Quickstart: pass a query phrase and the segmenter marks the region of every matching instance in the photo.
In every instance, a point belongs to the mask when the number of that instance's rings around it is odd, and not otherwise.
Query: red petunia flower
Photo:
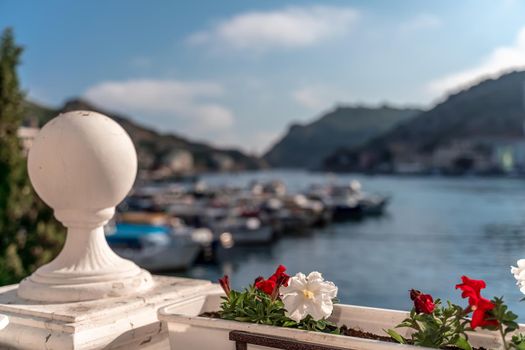
[[[227,296],[228,298],[231,291],[230,283],[228,274],[223,276],[223,277],[219,279],[219,283],[222,288]]]
[[[267,280],[262,277],[258,277],[255,281],[255,287],[260,290],[269,295],[271,295],[273,292],[276,286],[276,281],[269,279],[267,279]]]
[[[434,310],[435,306],[432,296],[428,294],[424,294],[417,290],[413,289],[410,292],[410,297],[414,302],[414,306],[417,313],[432,314]]]
[[[471,323],[471,328],[474,329],[477,327],[498,327],[499,324],[497,320],[489,319],[488,318],[487,312],[491,311],[495,306],[491,301],[485,298],[481,297],[475,305],[470,304],[470,308],[473,312]]]
[[[477,299],[481,297],[480,293],[481,289],[486,288],[486,283],[482,280],[473,280],[466,276],[461,277],[463,283],[456,285],[456,289],[462,289],[462,298]]]
[[[254,284],[256,288],[273,297],[274,298],[277,296],[278,290],[281,285],[286,286],[288,285],[288,281],[290,276],[285,273],[286,267],[280,264],[274,273],[274,274],[267,279],[262,278],[264,277],[259,277],[255,280]]]
[[[277,282],[280,280],[282,280],[281,284],[286,287],[287,285],[288,287],[288,282],[290,278],[290,276],[285,273],[286,269],[286,267],[282,265],[279,265],[275,272],[269,279],[274,281]]]
[[[462,284],[456,285],[456,289],[462,289],[462,298],[469,298],[469,307],[466,312],[473,312],[471,323],[471,328],[474,329],[478,327],[497,327],[499,323],[495,320],[488,319],[489,315],[486,314],[496,306],[491,301],[481,296],[481,289],[486,288],[486,283],[482,280],[475,280],[471,279],[466,276],[462,276]]]

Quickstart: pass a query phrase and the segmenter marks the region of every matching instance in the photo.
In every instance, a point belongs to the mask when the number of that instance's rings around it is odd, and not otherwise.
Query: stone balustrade
[[[209,282],[171,277],[155,277],[132,262],[116,255],[106,243],[103,227],[114,215],[115,207],[129,192],[135,180],[137,169],[137,156],[129,136],[116,122],[101,114],[87,111],[75,111],[59,115],[44,126],[34,141],[28,156],[28,168],[31,181],[40,198],[53,209],[56,217],[67,229],[67,239],[61,252],[54,260],[38,269],[18,285],[0,287],[0,346],[24,349],[66,349],[135,348],[168,349],[165,326],[157,320],[157,310],[162,306],[191,297],[215,291],[216,287]]]

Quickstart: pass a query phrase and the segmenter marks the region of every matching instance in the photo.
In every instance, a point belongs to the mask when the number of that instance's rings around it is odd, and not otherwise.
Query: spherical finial
[[[133,185],[137,170],[137,157],[133,143],[123,128],[113,120],[99,113],[87,111],[75,111],[62,114],[44,126],[36,138],[28,155],[28,170],[31,181],[37,193],[47,204],[56,210],[66,209],[89,210],[113,207],[122,201]]]
[[[30,276],[21,282],[18,289],[18,295],[26,299],[50,302],[70,302],[136,294],[153,287],[153,281],[150,274],[133,263],[116,255],[106,243],[103,227],[114,214],[115,206],[122,201],[133,185],[137,169],[137,156],[132,141],[122,127],[109,118],[96,112],[75,111],[59,115],[44,126],[33,143],[28,156],[28,167],[30,179],[37,193],[54,211],[56,218],[68,228],[68,235],[62,251],[54,260],[38,269]]]

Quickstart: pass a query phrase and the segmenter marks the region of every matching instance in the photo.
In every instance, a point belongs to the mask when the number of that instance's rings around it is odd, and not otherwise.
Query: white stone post
[[[130,295],[150,289],[153,284],[150,274],[133,263],[118,256],[109,248],[104,235],[103,226],[113,217],[116,205],[123,200],[133,185],[137,170],[137,157],[132,141],[121,126],[106,116],[93,112],[77,111],[62,114],[43,127],[33,144],[28,156],[28,171],[33,186],[41,199],[54,209],[55,216],[68,229],[67,240],[60,254],[50,263],[41,267],[29,277],[21,282],[18,291],[19,297],[40,301],[74,301],[91,300],[105,297]]]
[[[113,217],[116,205],[124,199],[134,182],[137,171],[137,156],[131,140],[122,127],[109,118],[99,113],[79,111],[62,114],[42,128],[29,152],[28,161],[29,178],[41,199],[54,209],[55,217],[68,228],[67,240],[62,250],[55,260],[41,267],[32,275],[20,283],[17,294],[22,298],[41,301],[75,301],[99,299],[104,297],[131,295],[151,288],[153,284],[150,274],[131,262],[116,255],[107,244],[102,227]]]
[[[0,287],[0,348],[33,349],[99,349],[103,348],[150,349],[168,349],[166,326],[157,320],[157,310],[161,307],[203,294],[217,291],[217,287],[209,282],[175,277],[152,276],[132,262],[116,255],[107,244],[102,227],[114,216],[115,207],[127,194],[133,185],[137,170],[137,157],[133,144],[126,132],[114,121],[99,113],[84,111],[63,113],[44,126],[34,141],[28,156],[29,175],[34,188],[43,201],[53,208],[56,217],[67,229],[67,239],[61,252],[54,260],[38,269],[18,285]]]

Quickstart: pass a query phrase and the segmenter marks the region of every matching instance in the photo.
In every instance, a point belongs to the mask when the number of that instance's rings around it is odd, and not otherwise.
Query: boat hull
[[[188,269],[192,266],[202,248],[200,245],[189,240],[185,242],[183,241],[175,240],[164,246],[151,248],[137,249],[114,248],[114,251],[121,256],[131,260],[141,267],[154,272],[169,271],[176,271]]]

